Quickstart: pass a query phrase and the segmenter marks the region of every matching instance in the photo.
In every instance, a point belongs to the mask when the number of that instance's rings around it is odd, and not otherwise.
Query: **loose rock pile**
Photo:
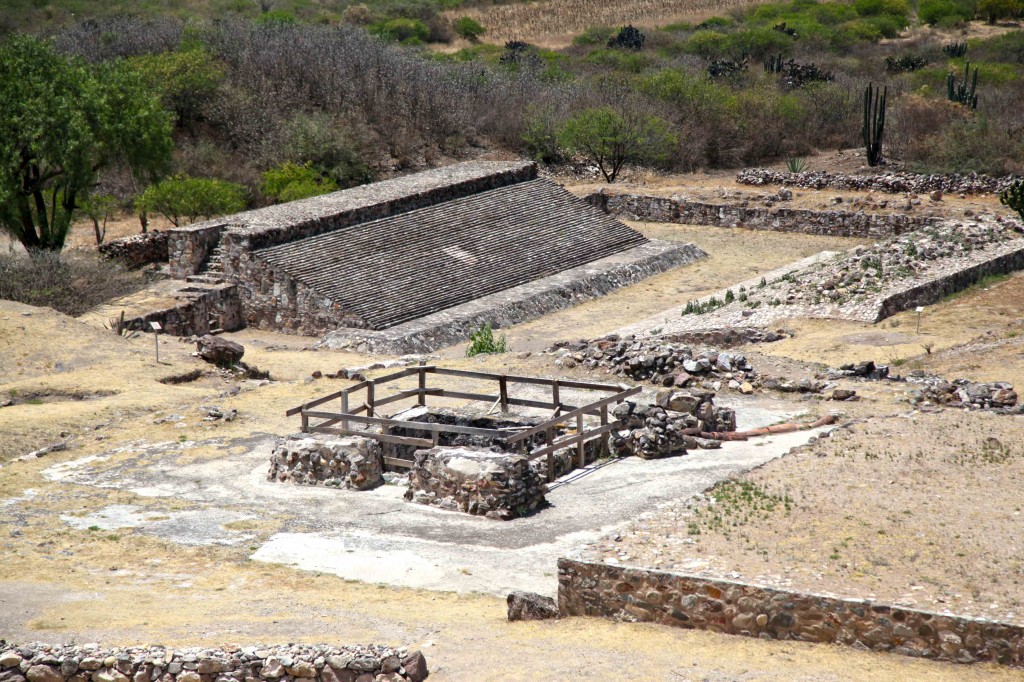
[[[635,455],[644,459],[652,459],[675,455],[686,454],[686,450],[700,448],[710,449],[721,447],[720,440],[699,437],[701,433],[727,432],[736,430],[736,415],[732,409],[713,406],[713,393],[696,391],[662,390],[657,393],[655,405],[625,400],[612,411],[615,418],[622,421],[626,430],[613,433],[612,446],[619,456]]]
[[[929,193],[935,191],[946,193],[967,194],[998,193],[1010,186],[1017,178],[1013,177],[995,177],[973,173],[965,174],[936,174],[930,175],[899,172],[871,175],[849,175],[815,171],[799,173],[780,172],[761,168],[743,169],[737,176],[737,183],[757,186],[771,184],[819,190],[826,188],[849,190],[869,190],[893,193]]]
[[[405,494],[406,499],[415,502],[492,518],[506,520],[526,515],[544,505],[547,488],[527,458],[521,455],[494,452],[472,448],[439,447],[417,451],[409,476],[409,488]]]
[[[580,364],[589,369],[603,368],[609,373],[639,381],[647,381],[665,387],[687,387],[726,381],[735,383],[737,389],[757,376],[745,355],[711,349],[696,350],[688,345],[666,342],[662,339],[641,340],[631,335],[621,338],[616,334],[588,342],[584,341],[558,344],[547,350],[559,356],[557,364],[568,368]]]
[[[308,485],[324,485],[330,487],[363,490],[371,489],[383,484],[381,446],[376,440],[359,437],[347,437],[332,439],[306,437],[285,439],[272,453],[268,481],[291,482]]]
[[[336,647],[324,645],[292,645],[284,647],[228,647],[221,649],[192,648],[172,650],[161,647],[101,648],[95,644],[59,646],[34,643],[18,647],[0,640],[0,679],[4,682],[130,682],[281,682],[297,680],[323,682],[422,682],[429,674],[424,657],[418,652],[376,645]]]
[[[936,405],[955,408],[1007,410],[1016,407],[1019,397],[1011,384],[1004,382],[982,383],[971,382],[964,379],[956,379],[951,382],[938,377],[926,377],[918,380],[925,382],[924,388],[912,390],[910,403],[921,406]]]

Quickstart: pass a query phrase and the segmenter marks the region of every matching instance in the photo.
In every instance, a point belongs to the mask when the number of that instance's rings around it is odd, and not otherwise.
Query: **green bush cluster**
[[[311,166],[310,162],[299,165],[290,162],[286,162],[264,172],[261,177],[260,192],[265,196],[279,202],[286,202],[321,195],[338,190],[338,184],[331,177],[325,177]]]
[[[508,348],[506,336],[503,334],[499,337],[495,337],[491,323],[485,323],[470,335],[470,341],[466,353],[467,357],[473,357],[480,354],[497,354],[507,352]]]
[[[160,213],[176,226],[193,222],[201,218],[207,218],[242,211],[247,205],[247,191],[245,187],[237,184],[215,179],[189,177],[178,175],[163,180],[147,187],[136,200],[135,207],[140,214]]]

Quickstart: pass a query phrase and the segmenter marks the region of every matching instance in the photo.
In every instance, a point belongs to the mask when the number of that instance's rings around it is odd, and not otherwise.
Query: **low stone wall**
[[[965,268],[952,272],[903,290],[891,294],[880,301],[875,322],[883,320],[899,312],[920,306],[933,304],[952,294],[963,290],[987,276],[1005,274],[1024,269],[1024,245],[1017,249]]]
[[[770,184],[819,190],[827,188],[848,190],[877,191],[892,193],[926,193],[937,191],[945,193],[966,194],[998,193],[1006,189],[1019,178],[1014,176],[995,177],[977,173],[959,174],[921,174],[901,172],[860,175],[852,175],[813,171],[798,173],[783,172],[760,168],[742,170],[737,176],[737,183],[758,186]]]
[[[669,269],[707,257],[706,253],[692,244],[677,244],[652,240],[645,244],[600,260],[494,294],[381,331],[339,329],[326,335],[320,345],[335,349],[352,349],[359,352],[393,354],[426,353],[467,340],[470,334],[486,323],[498,328],[513,326],[603,295]]]
[[[859,600],[793,592],[735,582],[643,569],[564,559],[559,560],[558,606],[561,616],[596,616],[631,622],[645,622],[760,638],[845,644],[858,648],[966,663],[989,661],[1016,666],[1024,665],[1024,626],[922,611]]]
[[[383,484],[381,445],[375,439],[361,437],[325,438],[304,437],[298,438],[286,438],[275,448],[270,458],[269,481],[290,482],[308,485],[324,485],[328,487],[367,490]]]
[[[138,268],[151,263],[168,261],[168,233],[154,230],[149,232],[113,240],[99,245],[98,250],[105,257],[119,261],[129,268]]]
[[[585,197],[586,201],[601,208],[612,215],[629,219],[722,227],[742,227],[750,229],[865,238],[882,238],[905,233],[939,223],[937,218],[916,216],[839,211],[816,211],[804,209],[748,207],[690,201],[677,197],[670,198],[635,194],[610,194],[599,192]]]
[[[205,335],[214,329],[229,331],[238,329],[242,326],[241,307],[237,287],[233,284],[208,285],[204,284],[192,284],[181,288],[175,294],[176,303],[172,306],[156,310],[125,320],[127,327],[137,331],[150,331],[150,322],[159,322],[164,333],[179,336]]]
[[[623,424],[623,430],[614,433],[612,443],[618,456],[634,455],[644,459],[653,459],[687,454],[687,450],[701,448],[707,449],[720,447],[721,442],[698,437],[693,434],[729,432],[736,430],[736,413],[731,408],[717,407],[713,404],[714,393],[701,391],[662,390],[658,393],[655,404],[627,401],[617,405],[613,411],[614,417]]]
[[[409,488],[405,495],[407,500],[450,510],[505,520],[527,515],[544,505],[547,488],[525,456],[468,448],[439,447],[417,451],[409,476]]]
[[[197,274],[201,271],[219,242],[226,225],[223,221],[198,224],[175,228],[169,231],[167,249],[171,277],[182,278]]]
[[[428,677],[426,661],[421,653],[381,646],[336,647],[324,645],[293,645],[277,647],[246,646],[215,649],[198,648],[168,649],[161,647],[102,648],[96,645],[49,645],[38,643],[18,646],[0,640],[0,682],[130,682],[294,682],[421,682]]]

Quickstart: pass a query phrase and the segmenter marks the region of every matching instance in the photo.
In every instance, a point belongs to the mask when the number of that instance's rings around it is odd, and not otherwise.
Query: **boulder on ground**
[[[196,342],[199,356],[208,362],[226,367],[237,364],[244,355],[244,347],[240,344],[220,337],[207,334],[199,338]]]
[[[533,593],[518,591],[514,591],[507,596],[507,615],[510,622],[525,620],[543,620],[557,618],[559,614],[555,601],[551,598]]]

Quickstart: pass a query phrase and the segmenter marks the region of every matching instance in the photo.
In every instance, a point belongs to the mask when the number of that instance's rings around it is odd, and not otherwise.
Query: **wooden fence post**
[[[507,380],[505,375],[501,375],[499,379],[499,396],[500,408],[502,413],[507,413],[508,409],[508,403]]]
[[[577,459],[578,457],[577,467],[582,469],[585,465],[585,442],[581,439],[577,444]],[[577,436],[581,436],[583,433],[584,427],[582,414],[577,415]]]
[[[605,457],[610,456],[610,433],[606,430],[601,437],[601,456]],[[605,426],[609,423],[608,416],[608,408],[606,404],[600,408],[601,427]]]
[[[340,398],[341,402],[341,411],[343,415],[347,415],[349,410],[348,401],[348,394],[347,390],[342,393]],[[348,420],[343,417],[341,421],[342,428],[346,431],[349,427],[349,423]]]
[[[549,448],[549,451],[547,457],[547,480],[549,483],[553,481],[555,477],[554,470],[554,457],[555,453],[551,446],[554,439],[554,431],[552,427],[549,427],[546,431],[546,441],[545,446]]]
[[[374,388],[374,384],[372,382],[367,384],[366,390],[367,394],[367,403],[368,416],[375,416],[374,408],[375,392]]]
[[[426,387],[426,373],[424,368],[425,364],[425,360],[421,360],[418,372],[418,386],[419,390],[418,395],[418,406],[426,406],[426,395],[425,391]]]
[[[553,416],[557,417],[560,413],[561,409],[559,385],[558,379],[554,379],[552,382],[552,400],[554,407],[554,412]]]

